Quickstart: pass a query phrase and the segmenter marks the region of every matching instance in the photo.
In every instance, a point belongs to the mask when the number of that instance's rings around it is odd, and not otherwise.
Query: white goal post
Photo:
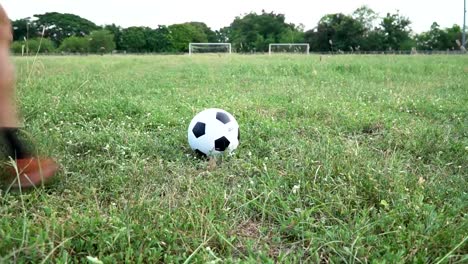
[[[303,53],[308,55],[309,54],[310,46],[308,43],[271,43],[273,44],[269,44],[269,55],[272,55],[272,53]]]
[[[231,43],[189,43],[189,55],[191,55],[195,53],[226,53],[231,54],[232,50]]]

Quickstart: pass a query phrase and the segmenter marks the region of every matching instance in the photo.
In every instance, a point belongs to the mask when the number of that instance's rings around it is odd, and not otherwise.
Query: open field
[[[56,156],[64,168],[50,187],[21,194],[4,188],[0,192],[0,262],[35,263],[87,263],[87,257],[96,257],[104,263],[140,262],[145,263],[267,262],[306,263],[384,263],[462,263],[468,260],[468,183],[468,56],[234,56],[124,56],[54,57],[16,58],[20,104],[25,122],[25,132],[35,141],[40,152]],[[188,123],[197,112],[210,107],[224,108],[235,116],[241,127],[241,144],[235,156],[222,158],[215,163],[195,158],[186,141]]]

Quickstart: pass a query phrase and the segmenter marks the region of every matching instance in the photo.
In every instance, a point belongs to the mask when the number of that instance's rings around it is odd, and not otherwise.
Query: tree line
[[[383,18],[367,6],[362,6],[350,14],[328,14],[322,17],[315,28],[306,30],[304,26],[286,23],[285,15],[271,12],[251,13],[237,17],[230,25],[219,30],[212,30],[204,22],[190,22],[166,26],[162,24],[156,28],[144,27],[132,27],[124,28],[115,24],[100,26],[77,15],[52,12],[12,21],[14,40],[12,51],[16,53],[51,52],[82,53],[107,53],[115,51],[138,53],[186,53],[190,42],[209,42],[218,43],[231,42],[234,51],[246,53],[267,51],[269,43],[309,43],[311,52],[399,51],[414,50],[464,50],[461,41],[462,29],[457,25],[447,28],[441,28],[435,21],[428,31],[416,35],[412,32],[410,19],[397,13],[388,13]]]

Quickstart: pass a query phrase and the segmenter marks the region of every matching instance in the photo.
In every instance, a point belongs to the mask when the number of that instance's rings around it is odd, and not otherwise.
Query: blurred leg
[[[13,66],[9,58],[9,48],[11,40],[11,25],[4,11],[0,5],[0,127],[17,127],[19,123],[17,115],[14,94],[15,83]]]
[[[9,50],[12,37],[11,32],[11,26],[8,17],[0,5],[0,138],[6,145],[8,151],[7,155],[15,161],[15,162],[6,168],[7,172],[14,181],[12,186],[26,188],[39,186],[54,176],[58,169],[58,165],[51,158],[38,158],[33,156],[27,149],[27,144],[20,139],[18,135],[18,128],[19,122],[15,102],[15,85],[14,70],[9,55]]]

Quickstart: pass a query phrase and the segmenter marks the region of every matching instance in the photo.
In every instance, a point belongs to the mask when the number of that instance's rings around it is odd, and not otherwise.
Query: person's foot
[[[48,158],[27,158],[23,159],[19,159],[15,161],[15,166],[10,164],[7,168],[7,172],[11,177],[14,181],[11,186],[17,188],[28,188],[40,186],[44,184],[50,180],[55,174],[59,168],[58,164],[52,159]]]

